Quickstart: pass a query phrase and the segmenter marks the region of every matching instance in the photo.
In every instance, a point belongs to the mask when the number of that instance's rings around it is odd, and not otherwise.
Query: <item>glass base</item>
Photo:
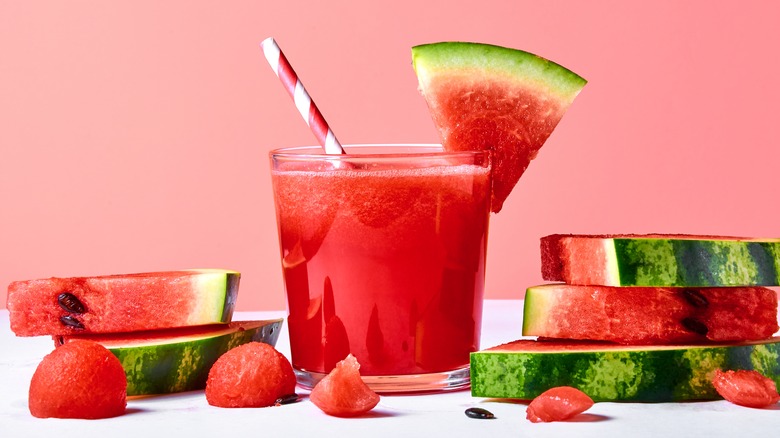
[[[465,389],[470,387],[470,366],[465,367],[450,371],[424,374],[394,375],[368,376],[361,376],[362,380],[373,390],[378,393],[404,393],[449,391]],[[295,374],[299,385],[311,390],[326,374],[294,369]]]

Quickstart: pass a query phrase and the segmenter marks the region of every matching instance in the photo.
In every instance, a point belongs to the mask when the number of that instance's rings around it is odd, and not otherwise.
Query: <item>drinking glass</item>
[[[377,392],[412,392],[457,389],[469,386],[469,353],[479,349],[491,189],[490,153],[486,151],[445,152],[439,145],[351,145],[343,155],[327,155],[318,147],[285,148],[272,151],[270,157],[283,274],[289,313],[288,320],[292,362],[299,384],[310,389],[350,353],[358,359],[362,379]]]

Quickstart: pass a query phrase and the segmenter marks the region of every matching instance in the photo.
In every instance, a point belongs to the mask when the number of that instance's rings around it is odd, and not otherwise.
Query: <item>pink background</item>
[[[524,49],[555,60],[590,80],[500,213],[492,217],[488,255],[487,298],[519,298],[526,287],[540,282],[538,238],[551,233],[662,232],[778,236],[777,166],[780,156],[776,132],[780,91],[778,55],[780,2],[736,1],[422,1],[418,0],[313,2],[295,1],[5,1],[0,4],[0,284],[29,278],[168,270],[192,267],[227,267],[243,272],[238,310],[280,309],[285,307],[267,155],[273,147],[313,144],[314,139],[263,58],[258,43],[270,35],[277,39],[343,143],[438,141],[411,67],[410,46],[444,40],[480,41]]]

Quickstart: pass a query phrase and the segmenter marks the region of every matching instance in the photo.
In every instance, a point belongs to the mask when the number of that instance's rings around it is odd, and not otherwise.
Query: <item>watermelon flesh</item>
[[[54,278],[12,282],[8,287],[7,304],[11,328],[17,336],[62,335],[97,333],[126,332],[230,322],[239,286],[240,273],[234,271],[209,269],[88,277]]]
[[[256,407],[264,407],[273,406],[279,399],[295,393],[296,377],[289,360],[272,346],[261,342],[250,342],[234,348],[221,355],[210,369],[205,389],[205,395],[208,403],[213,406],[229,408]]]
[[[498,212],[530,162],[537,154],[586,82],[583,78],[559,65],[528,52],[485,44],[454,42],[444,42],[417,46],[412,49],[413,65],[418,78],[419,88],[427,104],[434,123],[440,133],[443,146],[446,150],[492,150],[493,188],[492,212]]]
[[[127,383],[124,371],[119,362],[107,349],[93,342],[81,341],[70,343],[65,347],[56,349],[44,357],[37,367],[30,382],[28,397],[28,405],[31,415],[40,418],[69,418],[92,419],[116,417],[125,413],[127,401],[126,388]],[[6,428],[8,434],[10,428]]]
[[[715,370],[712,380],[713,385],[719,394],[725,399],[738,405],[756,408],[764,408],[775,404],[780,401],[780,395],[777,391],[777,386],[775,382],[768,378],[753,370],[725,371]]]
[[[661,286],[684,287],[733,286],[780,286],[780,238],[747,238],[716,236],[672,235],[661,234],[645,235],[565,235],[557,234],[543,237],[540,242],[543,279],[575,284],[618,286]]]
[[[708,341],[721,342],[768,339],[777,331],[777,293],[771,289],[760,287],[693,288],[580,286],[555,284],[528,288],[524,301],[523,335],[554,338],[599,340],[630,344],[692,343]]]
[[[354,417],[362,415],[374,408],[380,402],[380,396],[373,391],[360,377],[360,365],[354,356],[348,354],[346,358],[338,362],[332,371],[315,385],[310,394],[310,400],[326,414],[339,417]]]
[[[526,411],[526,418],[530,421],[535,423],[542,422],[563,421],[573,417],[583,412],[592,407],[594,403],[592,399],[582,392],[575,388],[564,386],[549,389],[532,400]]]
[[[689,345],[629,346],[611,343],[588,341],[558,340],[554,341],[520,340],[470,354],[472,395],[476,397],[508,398],[530,400],[552,387],[571,386],[580,390],[596,401],[666,402],[692,400],[712,400],[720,398],[710,381],[715,370],[754,370],[780,384],[780,336],[768,340],[740,343],[716,343]]]
[[[172,393],[205,389],[209,371],[218,358],[232,348],[252,342],[259,342],[274,346],[278,338],[282,323],[282,319],[255,321],[237,321],[226,324],[179,328],[141,332],[82,335],[54,336],[55,346],[59,346],[80,340],[87,340],[95,342],[105,347],[119,359],[127,377],[127,395],[146,395]]]

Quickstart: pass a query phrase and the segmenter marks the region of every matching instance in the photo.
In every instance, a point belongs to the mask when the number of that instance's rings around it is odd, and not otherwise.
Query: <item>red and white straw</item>
[[[298,110],[314,134],[320,144],[328,154],[343,154],[344,150],[325,120],[281,50],[273,38],[268,38],[261,43],[265,57],[289,94],[293,99]]]

